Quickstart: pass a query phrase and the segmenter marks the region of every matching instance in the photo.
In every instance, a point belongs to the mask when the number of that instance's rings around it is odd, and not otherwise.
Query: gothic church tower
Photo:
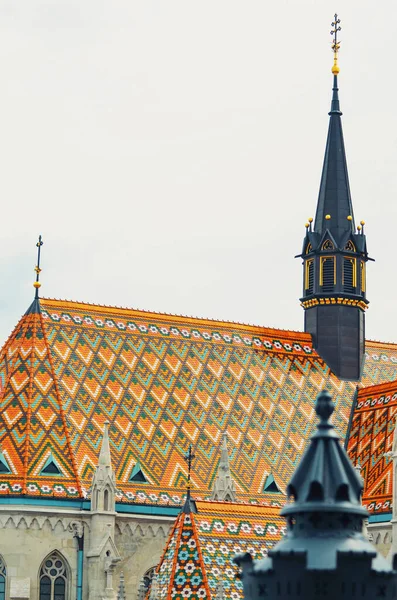
[[[305,312],[305,331],[312,335],[314,347],[336,376],[344,380],[358,381],[362,375],[365,347],[365,313],[368,303],[366,296],[366,263],[368,258],[363,221],[356,230],[350,191],[338,92],[338,56],[339,44],[337,37],[340,22],[336,14],[332,32],[334,36],[333,90],[327,141],[315,220],[310,219],[306,226],[306,233],[301,256],[303,260],[303,295],[301,302]]]

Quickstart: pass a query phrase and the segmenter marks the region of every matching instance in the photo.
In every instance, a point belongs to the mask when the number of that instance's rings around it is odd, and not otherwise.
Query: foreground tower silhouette
[[[311,218],[306,225],[306,233],[301,256],[303,260],[303,295],[301,302],[305,312],[305,331],[311,334],[315,348],[336,376],[345,380],[360,380],[362,373],[365,348],[365,311],[367,307],[365,269],[368,258],[363,221],[356,230],[350,191],[338,92],[338,60],[340,21],[336,15],[332,25],[334,64],[332,68],[333,78],[333,90],[328,134],[315,221]]]
[[[234,561],[242,568],[242,576],[245,600],[254,600],[265,597],[281,600],[311,599],[327,597],[333,600],[357,598],[368,600],[380,597],[387,599],[395,598],[397,593],[397,575],[395,558],[392,567],[362,535],[363,520],[368,514],[361,504],[362,480],[351,464],[329,419],[334,409],[330,394],[325,390],[317,397],[316,412],[320,419],[318,428],[288,486],[287,495],[295,500],[284,507],[281,512],[287,519],[287,536],[268,553],[268,558],[254,562],[250,554],[239,555]]]

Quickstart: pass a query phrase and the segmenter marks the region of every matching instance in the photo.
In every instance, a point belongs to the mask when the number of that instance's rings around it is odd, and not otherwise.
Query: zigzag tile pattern
[[[184,456],[190,443],[196,455],[192,482],[199,496],[206,497],[216,474],[222,432],[227,432],[231,454],[231,466],[240,499],[263,502],[263,486],[267,473],[272,472],[280,489],[284,489],[313,430],[314,398],[324,386],[330,389],[336,403],[335,424],[341,436],[345,436],[355,387],[350,383],[342,382],[332,375],[313,349],[308,334],[236,324],[42,299],[39,325],[35,341],[35,394],[27,401],[27,379],[33,368],[23,355],[32,344],[29,326],[31,316],[23,317],[0,355],[1,401],[5,425],[0,432],[0,440],[5,456],[13,459],[13,475],[2,477],[0,493],[20,493],[23,489],[26,426],[29,421],[29,453],[29,486],[28,493],[63,495],[84,495],[90,484],[99,453],[104,421],[108,419],[113,467],[116,473],[120,501],[140,501],[174,503],[174,499],[185,487],[187,470]],[[368,384],[397,378],[397,346],[369,343],[364,382]],[[63,470],[63,476],[50,478],[38,475],[50,449]],[[149,483],[140,485],[128,482],[133,466],[139,461]],[[19,361],[25,365],[16,379],[8,376],[10,369],[17,370]]]
[[[397,380],[389,383],[363,388],[359,392],[351,426],[348,445],[348,452],[353,464],[360,464],[365,485],[363,496],[363,503],[370,513],[391,513],[392,509],[393,476],[392,469],[392,458],[386,454],[392,451],[397,412]]]
[[[40,312],[30,312],[25,315],[3,348],[0,359],[0,402],[2,418],[1,438],[4,454],[9,462],[12,472],[7,478],[12,491],[31,494],[50,493],[49,481],[56,485],[59,477],[46,477],[43,491],[36,484],[39,473],[51,452],[62,472],[61,481],[62,492],[71,495],[81,495],[81,489],[63,408],[58,389],[52,361]],[[2,484],[3,491],[8,491],[9,487]]]

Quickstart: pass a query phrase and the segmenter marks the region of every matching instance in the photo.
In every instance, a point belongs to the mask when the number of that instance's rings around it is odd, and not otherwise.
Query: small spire
[[[158,574],[159,573],[155,572],[152,577],[150,588],[149,600],[159,600],[159,589]]]
[[[191,499],[191,470],[192,462],[195,456],[192,452],[192,447],[190,443],[188,451],[184,458],[188,465],[188,469],[187,490],[185,503],[184,507],[182,511],[188,514],[192,512],[197,513],[197,509],[196,506],[195,501]]]
[[[138,589],[137,600],[145,600],[146,594],[146,587],[144,582],[143,579],[140,582]]]
[[[220,579],[219,580],[216,587],[216,593],[215,600],[225,600],[224,590],[223,581],[224,580]]]
[[[333,28],[330,33],[333,37],[332,45],[332,49],[334,54],[334,63],[332,68],[332,72],[335,77],[339,74],[340,70],[338,63],[338,54],[340,47],[340,42],[338,39],[338,32],[341,31],[340,23],[340,19],[338,19],[338,15],[336,13],[334,16],[334,20],[331,24],[332,28]]]
[[[236,485],[231,475],[227,443],[227,433],[224,432],[221,448],[221,455],[216,478],[214,482],[211,498],[213,500],[236,502]]]
[[[124,575],[122,571],[121,570],[120,576],[119,587],[117,596],[117,600],[125,600],[126,596],[125,594]]]
[[[38,291],[41,286],[40,280],[40,276],[41,270],[40,265],[41,247],[43,244],[42,237],[40,234],[39,237],[37,244],[36,242],[36,247],[38,248],[37,253],[37,263],[35,269],[36,275],[36,279],[33,285],[35,289],[35,299],[38,299]]]
[[[109,440],[108,429],[109,425],[109,421],[104,421],[104,428],[101,447],[98,463],[99,465],[111,468],[111,458]]]

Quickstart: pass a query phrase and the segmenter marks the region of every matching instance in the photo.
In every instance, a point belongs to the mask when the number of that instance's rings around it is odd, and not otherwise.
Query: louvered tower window
[[[353,258],[344,257],[343,262],[343,288],[345,292],[350,293],[355,293],[356,283],[356,268],[355,259]]]
[[[361,279],[361,290],[364,295],[366,291],[366,270],[365,263],[362,261],[360,261]]]
[[[322,292],[333,292],[335,284],[335,257],[321,257],[320,282],[320,286],[322,286]]]
[[[314,284],[314,261],[315,260],[311,259],[306,261],[305,266],[305,289],[306,295],[308,295],[313,294]]]

